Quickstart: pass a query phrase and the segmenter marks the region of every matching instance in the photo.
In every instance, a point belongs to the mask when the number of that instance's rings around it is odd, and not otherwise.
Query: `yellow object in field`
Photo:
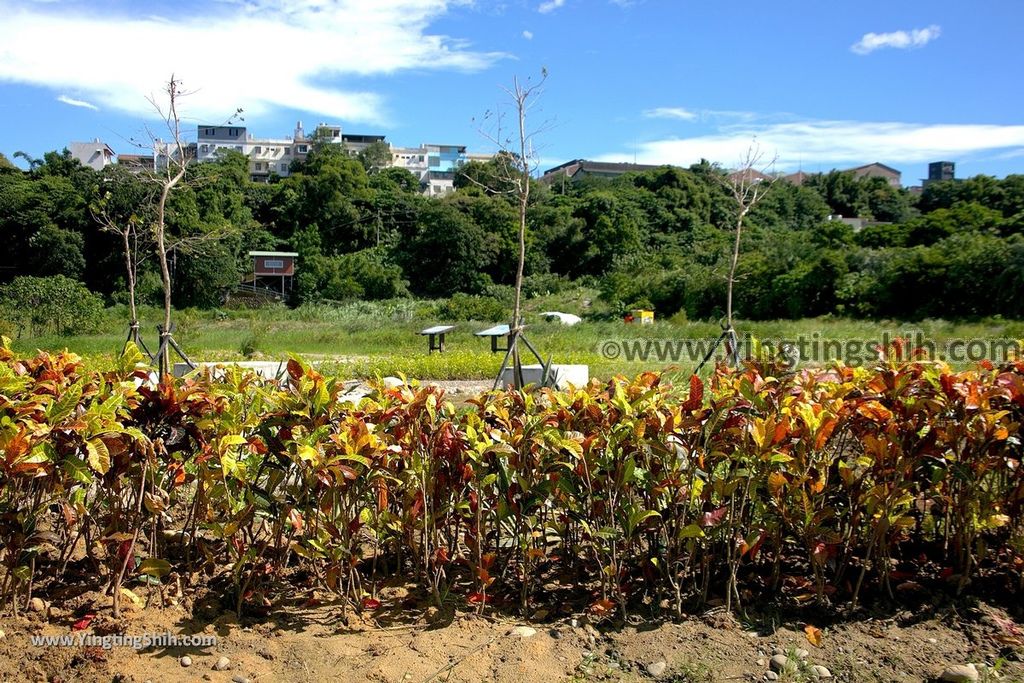
[[[650,310],[638,309],[633,311],[634,319],[638,320],[640,324],[653,324],[654,320],[654,311]]]

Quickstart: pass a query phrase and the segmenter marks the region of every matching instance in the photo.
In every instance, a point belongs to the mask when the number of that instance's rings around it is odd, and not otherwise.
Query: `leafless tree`
[[[160,97],[150,95],[147,99],[161,118],[170,140],[165,143],[149,131],[153,149],[156,169],[154,175],[156,186],[156,198],[151,234],[160,271],[163,293],[163,320],[160,329],[160,341],[156,359],[161,376],[170,370],[169,355],[172,348],[187,362],[191,363],[174,340],[171,321],[172,307],[172,285],[168,256],[171,251],[188,252],[196,249],[202,243],[222,239],[235,231],[234,226],[224,226],[196,235],[168,235],[166,222],[168,202],[172,192],[185,181],[188,167],[192,159],[182,131],[180,100],[192,93],[183,89],[182,82],[172,74]],[[238,108],[226,123],[230,123],[237,118],[241,118],[242,110]]]
[[[538,104],[548,73],[546,69],[542,69],[540,77],[535,83],[528,78],[524,81],[514,76],[512,86],[501,88],[507,97],[513,119],[511,126],[506,122],[507,112],[501,108],[485,113],[480,133],[500,150],[496,156],[497,175],[492,187],[470,177],[472,182],[493,193],[513,196],[518,208],[518,258],[515,281],[512,317],[509,329],[509,353],[512,360],[517,385],[522,386],[522,370],[518,343],[522,334],[522,285],[524,273],[527,220],[531,179],[539,164],[536,138],[551,127],[549,120],[534,128],[528,127],[528,114]]]
[[[153,95],[148,98],[150,102],[163,119],[171,138],[166,155],[166,162],[162,170],[159,196],[156,207],[156,213],[153,230],[163,289],[164,316],[161,331],[161,349],[165,348],[167,340],[171,333],[171,281],[167,258],[166,219],[167,202],[171,192],[185,177],[189,160],[182,140],[181,123],[178,107],[179,99],[189,93],[183,91],[181,82],[172,74],[165,88],[167,103],[166,109]],[[160,371],[162,375],[169,370],[168,353],[162,353]]]
[[[733,312],[734,289],[737,278],[737,270],[741,247],[741,241],[745,220],[750,212],[769,190],[776,178],[771,171],[776,161],[775,155],[768,160],[755,139],[748,147],[736,170],[719,178],[734,200],[737,208],[733,232],[733,246],[728,266],[725,328],[727,332],[733,330]],[[732,332],[730,353],[735,356],[737,352],[735,332]]]
[[[111,190],[107,190],[100,201],[92,208],[93,215],[103,231],[116,235],[120,240],[125,267],[129,312],[129,327],[125,349],[130,341],[150,355],[140,335],[140,323],[138,318],[136,289],[139,265],[145,258],[145,254],[151,248],[149,231],[144,229],[148,221],[146,211],[152,204],[152,196],[126,197],[132,206],[119,202]],[[127,180],[116,176],[127,171],[112,166],[113,171],[105,175],[104,182],[119,183]],[[139,182],[138,188],[148,188],[145,184]]]

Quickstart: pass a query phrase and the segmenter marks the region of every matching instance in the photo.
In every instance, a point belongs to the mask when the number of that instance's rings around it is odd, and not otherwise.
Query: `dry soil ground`
[[[811,665],[825,665],[837,681],[935,681],[948,666],[970,662],[994,664],[1001,659],[998,680],[1024,681],[1021,651],[1006,647],[1007,613],[985,605],[910,612],[863,613],[823,627],[820,648],[809,643],[801,622],[773,624],[766,617],[757,622],[738,621],[719,608],[680,622],[621,624],[594,622],[582,615],[518,622],[509,617],[494,618],[426,610],[404,615],[398,624],[383,615],[342,618],[340,606],[316,602],[274,611],[262,618],[240,620],[209,601],[158,608],[130,604],[120,623],[110,617],[109,598],[88,592],[47,607],[47,611],[0,617],[0,681],[323,681],[486,681],[520,683],[535,681],[766,681],[773,652],[783,652],[798,660],[797,650],[807,650],[806,660],[779,680],[812,680]],[[129,648],[42,647],[32,644],[31,635],[120,632],[133,635],[168,632],[217,634],[217,645],[204,648],[154,648],[139,652]],[[74,622],[89,611],[98,614],[85,631],[73,631]],[[213,669],[221,656],[231,660],[228,670]],[[191,656],[191,665],[183,668],[180,657]],[[980,680],[996,678],[983,672]]]

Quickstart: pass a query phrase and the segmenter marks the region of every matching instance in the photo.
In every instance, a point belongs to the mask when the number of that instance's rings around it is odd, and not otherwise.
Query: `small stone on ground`
[[[667,667],[667,663],[664,661],[660,661],[651,663],[647,666],[647,670],[650,675],[654,677],[657,677],[664,673]]]

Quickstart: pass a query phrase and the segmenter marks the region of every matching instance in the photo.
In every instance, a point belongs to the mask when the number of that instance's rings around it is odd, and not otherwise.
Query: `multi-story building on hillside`
[[[435,144],[429,143],[416,148],[392,148],[392,165],[409,170],[419,181],[424,194],[431,196],[438,196],[454,191],[454,178],[456,170],[470,160],[464,145]],[[479,160],[491,158],[485,155],[472,155]]]
[[[197,160],[202,162],[215,160],[221,151],[235,151],[249,157],[251,175],[255,180],[266,179],[273,175],[284,177],[289,176],[292,162],[298,160],[304,160],[315,143],[343,144],[347,152],[354,156],[371,144],[385,141],[385,135],[356,135],[344,134],[340,126],[321,123],[308,136],[299,121],[291,137],[269,138],[259,138],[252,135],[244,125],[199,125],[197,131]]]
[[[82,165],[87,166],[99,171],[108,165],[114,163],[115,152],[105,143],[96,137],[92,142],[70,142],[68,149],[72,157],[79,161]]]
[[[198,125],[195,147],[196,158],[199,162],[214,161],[222,151],[236,151],[249,158],[250,172],[254,180],[267,179],[272,175],[286,177],[290,174],[292,162],[304,160],[316,143],[342,144],[349,155],[356,156],[372,145],[384,143],[391,152],[390,165],[408,170],[419,180],[423,193],[433,196],[442,195],[454,190],[454,174],[457,169],[471,159],[488,160],[492,155],[468,154],[464,145],[426,144],[413,148],[391,147],[384,135],[346,134],[340,126],[320,123],[311,134],[306,134],[300,121],[290,137],[274,138],[256,138],[243,125]]]
[[[951,180],[955,180],[955,163],[951,161],[937,161],[928,164],[928,178],[922,180],[922,187],[926,187],[931,183]]]
[[[889,185],[897,189],[901,188],[901,172],[898,170],[878,162],[873,163],[845,170],[845,172],[851,172],[856,178],[873,177],[879,177],[885,179]]]

